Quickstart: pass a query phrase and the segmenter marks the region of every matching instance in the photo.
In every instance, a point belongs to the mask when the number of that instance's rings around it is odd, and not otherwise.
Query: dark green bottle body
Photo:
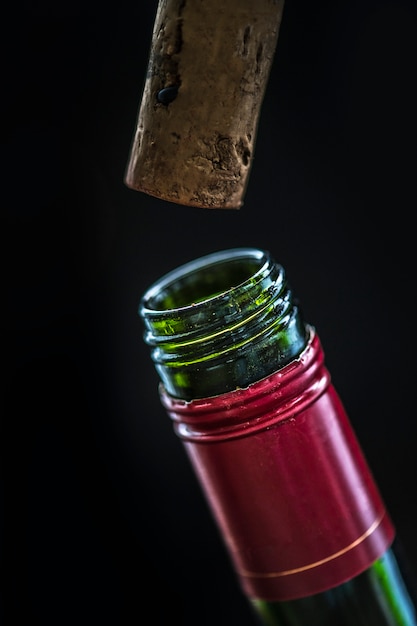
[[[161,400],[174,421],[176,433],[182,438],[231,554],[233,562],[259,623],[274,626],[416,626],[415,601],[398,563],[390,522],[354,441],[346,449],[358,467],[351,473],[344,469],[345,460],[336,458],[339,439],[335,438],[328,456],[323,442],[331,435],[321,432],[326,428],[327,410],[335,414],[334,428],[338,429],[337,412],[344,413],[336,396],[326,404],[328,389],[333,393],[315,332],[303,319],[283,270],[266,251],[245,248],[215,253],[192,262],[168,274],[150,288],[141,301],[140,314],[146,326],[145,340],[151,347],[153,361],[161,379]],[[342,550],[337,548],[339,539],[329,539],[330,518],[334,515],[335,532],[349,512],[361,471],[366,475],[361,486],[370,493],[365,512],[358,513],[358,530],[351,531],[347,522]],[[307,546],[308,555],[285,553],[293,529],[275,530],[290,523],[296,526],[301,538],[307,533],[310,513],[324,539],[323,547]],[[298,438],[307,440],[305,467],[319,493],[325,494],[330,509],[320,517],[321,504],[316,502],[309,486],[292,478],[303,454],[294,454],[292,441]],[[275,468],[260,474],[264,500],[258,497],[256,484],[249,485],[258,470],[258,462]],[[255,555],[261,540],[256,535],[269,537],[268,551],[274,556]],[[250,525],[251,508],[245,505],[245,494],[258,506],[258,515]],[[340,440],[342,448],[351,436],[345,416],[341,415],[341,431],[348,430]],[[283,434],[298,420],[299,429],[292,439]],[[276,448],[273,433],[289,443],[286,447]],[[284,515],[282,505],[272,505],[278,491],[285,508],[292,509]],[[238,478],[228,464],[231,454],[239,467]],[[374,510],[375,521],[367,526],[363,518]],[[293,565],[277,565],[281,552]],[[308,407],[301,418],[299,408],[313,402],[321,409]],[[312,450],[325,455],[321,466]],[[286,382],[298,371],[295,384]],[[282,549],[273,545],[275,539],[282,542]],[[311,431],[313,420],[322,425]],[[270,505],[266,514],[265,500]]]

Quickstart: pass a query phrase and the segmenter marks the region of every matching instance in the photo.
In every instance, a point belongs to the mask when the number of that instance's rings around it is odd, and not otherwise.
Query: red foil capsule
[[[245,593],[252,598],[274,601],[290,600],[318,593],[340,584],[366,570],[392,543],[395,531],[343,406],[330,380],[330,375],[324,364],[324,355],[317,333],[312,329],[308,345],[299,357],[275,373],[243,389],[208,398],[186,401],[174,398],[161,387],[161,400],[174,422],[176,433],[182,440],[216,519]]]

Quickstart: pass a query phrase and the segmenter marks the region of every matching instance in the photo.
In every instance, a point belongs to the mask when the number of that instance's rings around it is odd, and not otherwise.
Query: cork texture
[[[147,72],[125,179],[128,187],[171,202],[203,208],[239,209],[242,205],[252,162],[261,107],[275,52],[283,10],[283,0],[205,0],[160,0],[156,13]]]

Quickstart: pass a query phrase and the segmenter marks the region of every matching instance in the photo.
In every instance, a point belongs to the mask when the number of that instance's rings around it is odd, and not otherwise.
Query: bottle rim
[[[262,249],[251,247],[239,247],[213,252],[183,264],[165,274],[156,281],[146,290],[141,299],[139,307],[139,315],[145,319],[151,317],[157,317],[182,311],[193,310],[207,306],[207,302],[220,299],[235,289],[240,289],[246,285],[254,284],[264,276],[270,262],[270,253]],[[164,302],[163,294],[175,288],[188,278],[199,275],[203,269],[206,273],[211,268],[218,267],[225,263],[240,262],[244,260],[255,262],[258,267],[255,271],[248,272],[246,279],[231,284],[220,292],[198,301],[171,307],[161,307],[159,303]]]
[[[186,398],[210,396],[233,388],[245,386],[281,367],[298,355],[306,345],[307,332],[286,277],[283,266],[276,262],[269,252],[255,247],[238,247],[214,252],[184,264],[166,274],[147,289],[139,304],[139,313],[144,325],[144,340],[151,348],[151,356],[162,381],[173,395]]]

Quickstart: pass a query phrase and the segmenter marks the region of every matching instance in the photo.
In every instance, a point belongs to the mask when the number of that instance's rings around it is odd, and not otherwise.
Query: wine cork
[[[204,208],[223,209],[238,209],[242,206],[252,162],[261,107],[275,52],[285,0],[159,0],[154,25],[148,67],[125,179],[128,187],[173,203]]]

